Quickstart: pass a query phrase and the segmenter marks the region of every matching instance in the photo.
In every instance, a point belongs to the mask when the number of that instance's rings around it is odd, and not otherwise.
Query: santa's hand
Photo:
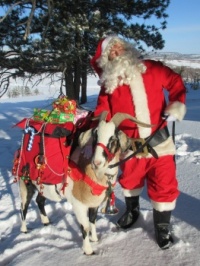
[[[165,121],[172,122],[173,122],[177,120],[174,116],[166,114],[165,113],[163,118],[167,120]]]
[[[92,146],[93,145],[87,145],[82,149],[81,154],[82,154],[84,158],[88,159],[91,158],[93,149]]]

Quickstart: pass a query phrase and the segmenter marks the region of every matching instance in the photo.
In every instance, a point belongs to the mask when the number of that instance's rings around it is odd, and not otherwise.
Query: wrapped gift
[[[41,109],[37,108],[34,108],[33,120],[38,121],[48,121],[48,118],[51,112],[50,110]]]
[[[50,114],[47,121],[51,123],[55,123],[59,124],[69,122],[74,122],[74,114],[61,112],[62,111],[54,109]]]
[[[66,96],[62,96],[60,97],[53,102],[53,109],[58,110],[64,113],[75,114],[76,112],[76,101],[74,100],[69,100]]]
[[[74,123],[76,123],[79,119],[84,118],[88,115],[88,111],[83,109],[78,109],[77,107],[76,112],[74,120]]]
[[[70,100],[65,96],[61,96],[53,102],[53,110],[48,110],[36,108],[34,110],[33,119],[36,121],[40,121],[59,124],[62,123],[70,122],[74,122],[74,120],[76,112],[76,101],[72,100]]]

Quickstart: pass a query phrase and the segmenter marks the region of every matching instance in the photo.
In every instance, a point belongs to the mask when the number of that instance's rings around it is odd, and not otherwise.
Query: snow
[[[171,60],[165,59],[167,60],[164,60],[166,64],[168,64],[174,66],[182,66],[186,67],[195,68],[199,69],[199,62],[200,64],[199,60],[186,60],[178,59],[180,60],[174,59],[175,60],[169,59]]]
[[[1,205],[0,210],[0,265],[19,266],[30,266],[41,265],[45,266],[66,265],[71,266],[75,265],[112,266],[122,265],[127,266],[133,265],[138,266],[152,265],[156,266],[165,265],[190,265],[199,266],[200,256],[199,248],[200,244],[200,129],[200,90],[195,91],[189,90],[187,100],[188,110],[184,121],[176,123],[176,141],[177,153],[176,157],[177,175],[179,182],[180,195],[177,202],[177,206],[172,215],[172,229],[175,242],[171,248],[163,251],[157,245],[155,241],[151,206],[145,189],[142,194],[140,202],[141,208],[140,218],[132,228],[126,231],[118,230],[115,224],[118,219],[125,209],[124,199],[120,186],[116,185],[115,193],[117,198],[116,203],[119,213],[113,216],[105,215],[99,211],[96,225],[99,241],[92,244],[96,254],[92,256],[83,255],[81,233],[70,204],[64,200],[58,203],[47,201],[46,209],[51,222],[50,226],[43,226],[40,221],[39,213],[36,207],[35,200],[31,203],[27,217],[27,223],[29,231],[27,234],[20,233],[20,227],[21,221],[19,212],[20,208],[20,201],[18,184],[13,182],[13,178],[11,172],[14,153],[19,146],[21,141],[22,133],[19,129],[11,127],[25,117],[31,117],[34,108],[45,108],[51,104],[52,99],[47,92],[42,95],[11,99],[6,98],[1,99],[0,108],[0,198]],[[95,105],[98,92],[98,87],[95,79],[90,84],[88,102],[85,106],[92,109]]]

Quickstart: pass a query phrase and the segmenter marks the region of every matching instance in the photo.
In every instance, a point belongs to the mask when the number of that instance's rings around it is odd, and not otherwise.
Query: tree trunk
[[[83,104],[87,102],[87,70],[86,68],[82,70],[82,77],[81,92],[81,99],[80,103]]]
[[[73,74],[71,70],[69,69],[68,69],[65,74],[65,80],[66,92],[66,96],[70,98],[68,99],[75,99],[74,87],[73,82]]]
[[[74,73],[74,89],[75,99],[78,103],[79,101],[80,88],[81,80],[80,82],[81,78],[81,63],[78,61],[75,62],[74,70],[75,68]]]
[[[82,69],[81,76],[82,80],[81,87],[81,101],[80,99],[81,104],[83,104],[87,102],[87,81],[88,65],[88,54],[87,52],[83,55],[82,62]],[[88,51],[89,49],[89,44],[88,33],[87,30],[84,34],[84,41],[85,47],[85,51]]]

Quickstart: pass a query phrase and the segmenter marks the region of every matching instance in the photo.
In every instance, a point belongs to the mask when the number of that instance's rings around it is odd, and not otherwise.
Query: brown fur
[[[72,193],[75,198],[80,201],[86,205],[90,207],[97,207],[101,204],[102,200],[102,196],[104,199],[105,195],[105,190],[102,195],[98,196],[93,194],[92,193],[91,187],[83,181],[81,180],[79,181],[75,181],[74,184],[73,188]],[[102,181],[97,180],[91,165],[91,160],[90,158],[88,159],[84,157],[84,156],[80,154],[78,164],[82,172],[86,173],[93,181],[103,186],[107,186],[107,184],[106,177],[102,178]]]

